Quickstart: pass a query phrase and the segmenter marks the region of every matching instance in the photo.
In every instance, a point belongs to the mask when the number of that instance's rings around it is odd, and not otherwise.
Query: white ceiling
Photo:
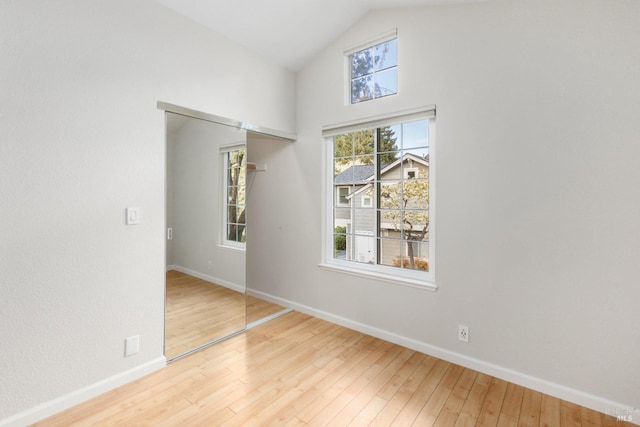
[[[307,64],[311,58],[344,32],[370,10],[374,9],[460,2],[460,0],[157,0],[158,2],[231,39],[278,64],[294,71],[299,70]]]

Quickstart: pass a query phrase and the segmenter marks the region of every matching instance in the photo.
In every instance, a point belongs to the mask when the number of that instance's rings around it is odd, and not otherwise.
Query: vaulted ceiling
[[[215,31],[286,68],[296,71],[303,67],[320,51],[345,31],[370,10],[396,7],[461,2],[461,0],[156,0],[168,7]]]

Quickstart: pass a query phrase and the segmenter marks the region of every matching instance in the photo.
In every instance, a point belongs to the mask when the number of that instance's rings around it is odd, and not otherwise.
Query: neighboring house
[[[386,213],[390,211],[375,205],[375,193],[376,170],[373,164],[350,165],[336,175],[334,182],[336,207],[334,221],[335,227],[346,227],[346,252],[338,257],[365,263],[376,263],[376,236],[389,238],[383,248],[380,248],[380,264],[391,265],[398,262],[398,257],[408,257],[408,247],[400,239],[402,224]],[[405,154],[402,158],[381,167],[379,180],[382,193],[384,188],[396,186],[401,179],[410,179],[428,178],[429,166],[428,155],[426,159],[410,154]],[[428,244],[414,245],[414,255],[419,258],[428,260]],[[413,231],[417,232],[428,224],[424,221],[413,226]],[[421,242],[427,243],[429,238],[427,233]],[[378,211],[380,217],[378,226]],[[429,197],[425,192],[424,197]]]

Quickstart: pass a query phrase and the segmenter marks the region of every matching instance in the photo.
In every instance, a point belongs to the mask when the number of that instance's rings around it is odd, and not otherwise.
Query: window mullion
[[[379,154],[380,128],[376,128],[374,135],[374,160],[375,182],[375,198],[374,203],[376,223],[376,246],[375,244],[376,252],[376,264],[381,265],[381,215],[379,199],[380,201],[380,175]]]

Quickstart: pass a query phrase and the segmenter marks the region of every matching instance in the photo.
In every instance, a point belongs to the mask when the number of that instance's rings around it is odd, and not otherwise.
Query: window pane
[[[334,163],[334,182],[336,185],[345,184],[350,184],[354,182],[354,177],[353,158],[343,158],[339,159],[336,159]]]
[[[346,227],[349,222],[350,224],[351,216],[351,210],[347,208],[348,209],[342,208],[336,208],[334,215],[334,228],[339,227]],[[348,231],[343,231],[346,232]]]
[[[352,80],[352,97],[351,102],[356,103],[368,100],[373,99],[374,91],[374,86],[373,77],[369,75],[361,78],[356,78]]]
[[[416,179],[414,180],[408,180],[404,182],[402,192],[403,200],[405,209],[414,210],[425,210],[424,214],[427,214],[429,195],[429,181],[426,179]]]
[[[340,231],[346,231],[346,227],[336,227],[334,235],[334,249],[333,254],[334,258],[339,259],[346,259],[347,237],[346,233]]]
[[[403,191],[402,184],[395,181],[389,182],[381,182],[379,185],[379,202],[378,204],[381,209],[401,209],[403,206]]]
[[[334,157],[337,158],[351,156],[353,155],[353,149],[354,133],[350,133],[348,134],[339,135],[334,138]]]
[[[373,73],[374,66],[372,54],[372,48],[368,48],[361,51],[356,52],[352,54],[351,67],[351,77],[354,78],[363,76],[369,74]]]
[[[405,243],[407,249],[406,253],[403,257],[403,268],[425,271],[429,271],[428,262],[428,256],[424,255],[425,256],[421,255],[421,251],[426,251],[427,244],[409,241]]]
[[[401,249],[404,243],[400,240],[384,239],[379,239],[380,251],[380,255],[379,264],[389,266],[401,267]]]
[[[402,151],[404,157],[408,154],[410,154],[414,156],[424,160],[428,160],[427,155],[428,157],[428,152],[429,152],[427,147],[423,147],[425,148],[417,148],[413,149],[405,150]]]
[[[401,210],[393,209],[380,209],[380,230],[388,230],[389,234],[387,236],[391,238],[399,239],[401,237],[400,234],[397,235],[391,232],[400,231],[403,225],[402,220],[403,219]]]
[[[375,74],[375,89],[374,94],[375,98],[377,98],[395,94],[398,92],[397,87],[397,68],[390,68],[392,69],[385,70]]]
[[[238,241],[237,236],[237,229],[235,225],[236,224],[229,224],[227,230],[228,228],[227,236],[227,240],[232,241]]]
[[[398,143],[401,137],[402,129],[400,125],[394,125],[392,126],[388,126],[381,128],[379,136],[378,149],[379,152],[387,152],[398,151],[400,147]]]
[[[354,149],[354,155],[363,155],[372,154],[375,152],[374,141],[374,132],[371,130],[366,130],[364,131],[359,131],[354,133],[354,143],[353,141]]]
[[[246,188],[243,184],[243,186],[238,187],[236,204],[243,206],[246,204]]]
[[[393,39],[375,46],[375,70],[382,70],[388,68],[397,66],[397,39]]]
[[[375,246],[376,244],[376,237],[371,236],[356,234],[353,240],[354,244],[353,253],[353,260],[362,263],[374,264],[377,261],[375,256],[376,250]]]
[[[419,121],[410,122],[402,124],[402,149],[409,149],[419,147],[428,147],[428,120],[421,120]]]
[[[355,209],[353,212],[353,222],[354,234],[367,235],[372,236],[376,234],[376,214],[374,210],[370,209]]]

